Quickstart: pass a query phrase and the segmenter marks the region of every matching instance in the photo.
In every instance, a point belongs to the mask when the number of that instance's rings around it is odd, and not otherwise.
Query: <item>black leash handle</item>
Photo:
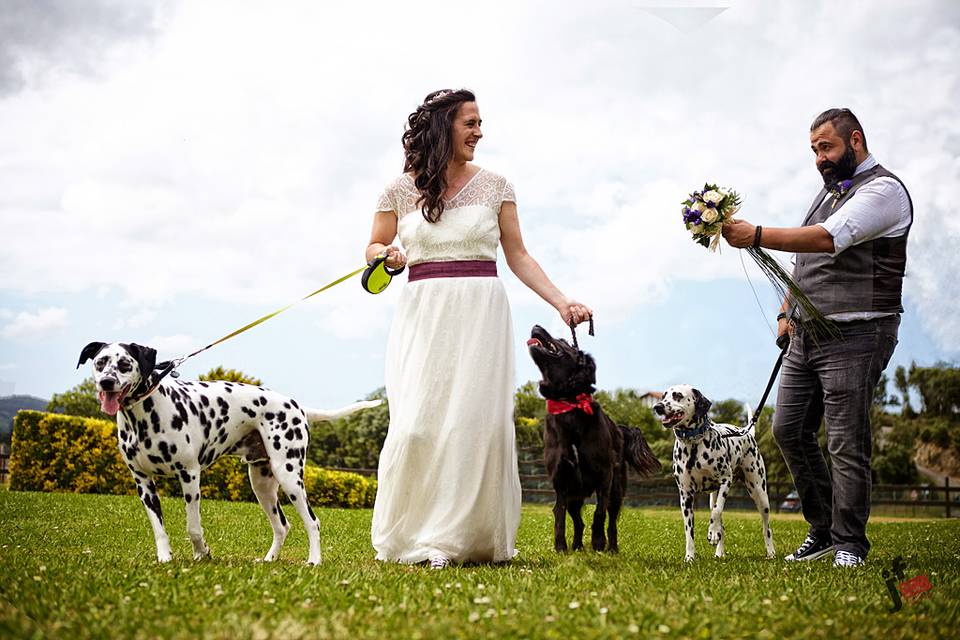
[[[573,345],[575,349],[579,350],[575,327],[576,327],[576,323],[574,321],[571,316],[569,324],[572,336]],[[591,315],[589,319],[589,324],[588,335],[594,336],[594,321]]]
[[[789,346],[790,338],[789,333],[786,332],[777,338],[776,343],[780,348],[780,352],[766,387],[760,400],[756,410],[747,426],[748,429],[754,426],[758,419],[767,399],[777,375],[780,369],[787,350]]]

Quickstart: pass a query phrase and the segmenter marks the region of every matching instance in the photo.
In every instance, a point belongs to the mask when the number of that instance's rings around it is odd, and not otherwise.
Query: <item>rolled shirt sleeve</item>
[[[883,177],[873,180],[859,188],[841,208],[819,225],[833,237],[834,245],[833,256],[837,255],[849,247],[880,237],[894,237],[903,235],[910,223],[910,208],[907,193],[895,179]]]

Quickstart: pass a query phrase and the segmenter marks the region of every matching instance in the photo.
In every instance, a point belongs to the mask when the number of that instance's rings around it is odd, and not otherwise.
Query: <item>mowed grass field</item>
[[[717,561],[705,539],[707,513],[697,512],[697,562],[684,565],[682,527],[677,510],[623,510],[620,555],[586,551],[561,555],[552,552],[552,515],[548,507],[525,505],[518,543],[520,557],[507,565],[458,567],[443,571],[375,562],[369,540],[370,510],[320,510],[324,563],[319,567],[305,567],[306,537],[292,508],[285,509],[294,526],[278,563],[256,563],[270,545],[270,527],[256,504],[204,501],[202,508],[206,534],[214,558],[194,563],[186,534],[182,499],[163,499],[162,504],[175,556],[173,563],[157,565],[147,517],[136,497],[0,492],[0,638],[327,638],[452,638],[469,637],[620,638],[624,637],[755,638],[960,638],[960,521],[875,518],[868,529],[874,546],[868,566],[857,570],[835,570],[827,560],[797,565],[764,559],[758,515],[746,512],[726,513],[727,557]],[[906,578],[924,573],[934,586],[927,595],[895,613],[881,573],[898,554],[906,560]],[[773,516],[778,554],[783,555],[802,539],[807,526],[798,516]]]

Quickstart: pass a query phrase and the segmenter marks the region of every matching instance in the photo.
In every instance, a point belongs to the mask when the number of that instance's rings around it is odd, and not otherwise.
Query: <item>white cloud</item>
[[[29,294],[96,291],[151,309],[186,296],[278,306],[361,264],[376,194],[400,166],[399,136],[405,115],[432,87],[467,85],[478,91],[486,131],[477,162],[507,175],[516,184],[526,243],[557,284],[613,319],[655,301],[672,282],[743,278],[736,252],[711,255],[690,243],[679,222],[678,203],[687,191],[708,179],[736,188],[744,194],[743,217],[772,226],[797,224],[819,186],[805,138],[809,121],[826,106],[849,105],[862,117],[872,150],[910,187],[916,206],[906,293],[943,349],[960,350],[956,251],[960,228],[946,208],[958,196],[960,9],[949,3],[857,2],[840,5],[829,2],[724,1],[731,8],[684,34],[630,2],[597,3],[493,2],[478,13],[437,1],[388,5],[291,3],[181,3],[162,20],[130,31],[147,35],[141,47],[132,42],[93,80],[69,64],[0,102],[0,164],[0,225],[12,238],[0,256],[0,289]],[[340,338],[354,338],[382,322],[363,305],[323,294],[324,327]],[[435,33],[437,53],[423,66],[409,62],[424,47],[412,33]],[[148,311],[120,320],[116,328],[140,328],[154,320]],[[63,56],[38,54],[47,69]]]
[[[15,315],[12,320],[0,330],[0,336],[11,339],[22,338],[36,338],[48,335],[66,326],[67,322],[67,311],[62,308],[51,307],[42,309],[34,313],[24,311]]]
[[[143,343],[157,350],[158,353],[174,357],[180,356],[193,351],[201,346],[200,341],[190,335],[180,334],[173,334],[164,336],[158,335],[152,337]]]
[[[158,313],[155,309],[149,308],[144,308],[132,312],[131,315],[117,319],[112,328],[114,330],[139,329],[149,324],[156,319]]]

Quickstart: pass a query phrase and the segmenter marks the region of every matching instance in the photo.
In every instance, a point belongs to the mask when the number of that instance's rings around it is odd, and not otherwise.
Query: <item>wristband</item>
[[[755,229],[755,233],[752,245],[752,248],[756,249],[760,249],[760,244],[762,232],[762,226],[757,225]]]

